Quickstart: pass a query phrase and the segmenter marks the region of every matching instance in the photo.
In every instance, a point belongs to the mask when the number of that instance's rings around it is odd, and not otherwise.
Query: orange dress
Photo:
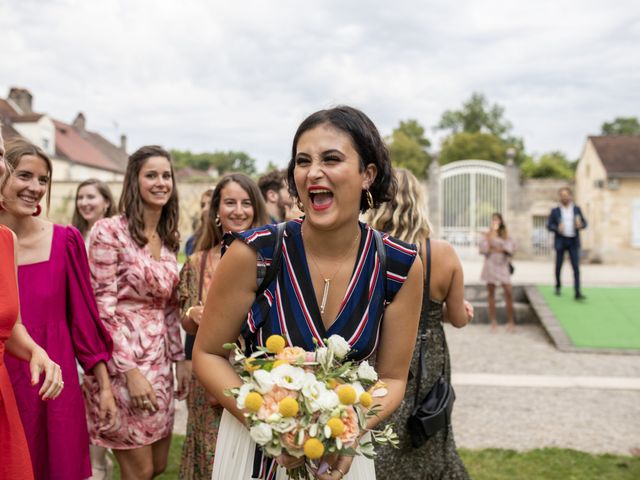
[[[4,361],[4,355],[5,343],[11,335],[18,313],[18,295],[15,271],[13,237],[10,230],[0,224],[0,479],[33,480],[33,474],[29,451],[11,383]]]

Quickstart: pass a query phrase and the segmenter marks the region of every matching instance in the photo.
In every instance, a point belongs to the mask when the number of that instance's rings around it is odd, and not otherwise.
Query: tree
[[[220,175],[232,171],[239,171],[253,176],[256,172],[256,161],[250,155],[245,152],[239,151],[222,151],[199,153],[193,153],[189,151],[172,150],[171,154],[174,159],[177,168],[189,167],[200,170],[206,171],[213,167],[217,170]]]
[[[461,110],[448,110],[443,113],[437,128],[442,129],[450,129],[454,134],[461,132],[476,133],[481,132],[486,133],[490,133],[502,139],[512,128],[512,124],[508,120],[504,119],[504,108],[496,104],[490,106],[485,96],[482,94],[474,92],[469,100],[464,103]]]
[[[425,136],[425,129],[421,126],[417,120],[410,119],[406,121],[401,121],[398,127],[394,129],[390,137],[386,139],[388,145],[392,160],[395,166],[405,168],[410,171],[419,178],[425,178],[431,160],[431,156],[428,151],[428,147],[432,144]]]
[[[570,180],[574,178],[576,162],[569,161],[564,153],[559,151],[553,151],[541,155],[537,160],[528,156],[521,166],[522,173],[525,177],[532,178],[556,178]]]
[[[467,159],[475,159],[492,161],[503,164],[506,159],[506,151],[508,147],[496,136],[490,133],[473,132],[461,132],[444,138],[441,148],[439,159],[439,163],[442,165],[455,161]]]
[[[437,128],[452,131],[448,138],[456,136],[462,133],[490,135],[499,140],[504,146],[504,151],[509,147],[514,148],[516,153],[514,159],[517,164],[521,164],[525,158],[523,139],[511,135],[512,124],[504,116],[504,108],[497,104],[490,105],[486,97],[482,94],[476,92],[471,95],[470,99],[465,102],[460,110],[448,110],[443,113]],[[484,146],[478,152],[470,151],[466,158],[482,158],[489,156],[494,157],[496,153],[495,143],[484,136],[465,136],[449,141],[449,145],[454,144],[462,151],[475,145]],[[493,160],[504,164],[504,157],[499,160]],[[447,152],[444,157],[452,157]],[[441,164],[443,154],[441,153]]]
[[[602,135],[640,135],[640,124],[637,117],[616,117],[614,121],[610,122],[606,122],[602,124],[601,131]]]

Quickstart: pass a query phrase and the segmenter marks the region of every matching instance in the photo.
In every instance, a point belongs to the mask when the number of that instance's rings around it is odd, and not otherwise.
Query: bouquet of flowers
[[[306,457],[305,466],[287,472],[290,478],[303,480],[309,478],[308,474],[316,472],[321,458],[328,454],[375,457],[373,443],[398,445],[398,438],[389,424],[383,430],[371,430],[366,428],[367,420],[380,411],[373,399],[385,396],[387,391],[373,367],[366,361],[355,363],[345,359],[351,348],[347,341],[338,335],[333,335],[312,353],[298,347],[287,346],[283,336],[271,335],[263,346],[247,358],[236,344],[226,344],[225,348],[232,350],[231,361],[244,383],[239,387],[227,390],[224,394],[235,397],[238,408],[245,410],[251,438],[261,447],[267,456],[276,457],[283,453],[299,458]],[[370,440],[362,441],[362,434],[370,432]]]

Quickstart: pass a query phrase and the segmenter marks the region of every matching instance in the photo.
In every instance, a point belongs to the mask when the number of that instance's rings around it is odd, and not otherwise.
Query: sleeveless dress
[[[400,478],[404,480],[468,480],[469,476],[457,452],[451,424],[447,428],[441,430],[418,449],[412,447],[406,427],[407,421],[412,410],[416,388],[415,379],[411,378],[408,382],[404,398],[400,406],[386,421],[392,423],[401,441],[398,449],[387,446],[378,447],[375,462],[376,472],[380,478]],[[451,375],[449,354],[442,323],[443,303],[430,299],[429,311],[427,319],[426,377],[421,386],[421,392],[427,393],[439,377],[446,359],[445,377],[449,382]],[[419,340],[417,338],[410,370],[413,374],[417,374],[419,358]],[[421,323],[428,312],[422,311]],[[426,290],[423,295],[429,295]]]
[[[5,227],[0,224],[0,479],[33,480],[33,474],[28,447],[10,379],[4,361],[5,342],[11,337],[13,327],[17,319],[19,308],[19,303],[15,271],[13,234]]]
[[[255,299],[242,332],[248,349],[253,350],[258,345],[264,345],[267,338],[274,333],[284,336],[290,345],[314,351],[314,339],[321,347],[330,335],[339,334],[347,340],[353,349],[349,356],[351,360],[360,361],[369,357],[376,351],[385,307],[385,283],[387,302],[391,302],[405,281],[416,255],[416,247],[382,234],[387,256],[387,272],[382,271],[377,253],[372,228],[360,222],[361,236],[356,262],[340,310],[334,323],[327,329],[323,324],[312,283],[301,234],[302,219],[287,222],[282,247],[282,256],[279,271],[264,293]],[[273,459],[265,457],[250,437],[246,428],[225,409],[222,416],[216,449],[212,479],[217,480],[279,480],[287,478],[286,470],[278,466]],[[264,271],[271,263],[275,241],[275,224],[230,235],[224,239],[227,244],[237,238],[256,250],[258,257],[258,277],[264,277]],[[359,455],[343,480],[375,480],[374,462]]]
[[[42,401],[38,394],[39,386],[35,389],[30,382],[31,376],[28,363],[12,357],[5,358],[13,385],[30,451],[35,479],[81,480],[91,476],[88,436],[84,405],[76,364],[76,357],[89,377],[91,369],[99,362],[109,360],[112,346],[110,337],[99,318],[90,280],[84,241],[76,228],[54,225],[49,260],[19,266],[18,271],[21,317],[24,325],[35,342],[43,348],[52,360],[60,365],[65,387],[55,400]]]

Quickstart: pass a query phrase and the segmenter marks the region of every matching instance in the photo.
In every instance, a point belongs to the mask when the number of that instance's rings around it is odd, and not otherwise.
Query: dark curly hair
[[[173,164],[169,152],[159,146],[152,145],[141,147],[129,157],[124,180],[123,188],[119,204],[119,209],[127,219],[129,232],[138,246],[143,247],[149,242],[144,233],[144,219],[143,215],[144,205],[140,192],[138,177],[140,171],[148,159],[152,157],[164,157],[170,162],[173,187],[169,200],[163,207],[159,223],[157,228],[158,234],[164,244],[175,253],[179,250],[179,233],[178,228],[179,216],[178,193],[175,178]]]
[[[360,161],[360,171],[364,170],[368,164],[374,164],[377,169],[377,174],[369,189],[372,196],[375,208],[392,199],[396,193],[397,187],[396,181],[391,164],[390,154],[374,123],[361,111],[352,107],[342,105],[330,109],[317,111],[309,116],[301,123],[296,132],[293,141],[291,157],[287,168],[288,188],[293,198],[299,198],[294,179],[295,160],[298,142],[302,134],[322,124],[329,124],[350,136],[353,145],[358,154]],[[361,196],[360,211],[365,212],[369,207],[364,190]]]

